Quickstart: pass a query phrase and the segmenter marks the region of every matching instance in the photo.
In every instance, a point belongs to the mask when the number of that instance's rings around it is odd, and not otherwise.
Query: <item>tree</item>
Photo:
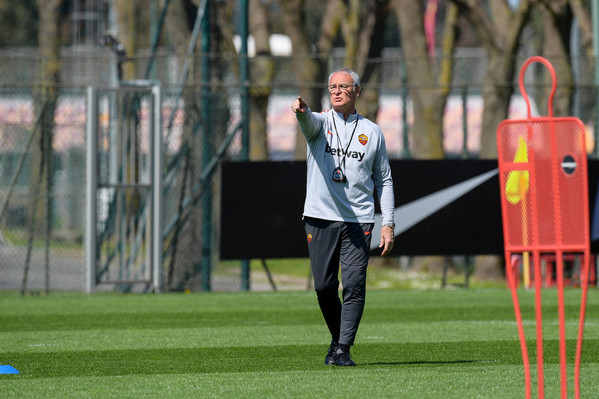
[[[413,154],[420,158],[439,159],[444,157],[443,142],[443,117],[445,106],[450,90],[453,68],[453,54],[455,46],[456,30],[458,18],[458,9],[453,5],[448,5],[446,13],[442,46],[441,62],[437,71],[434,57],[430,57],[427,50],[427,45],[424,27],[424,6],[420,0],[394,0],[394,6],[399,23],[402,40],[402,51],[409,82],[410,94],[414,109],[414,124],[412,134]]]
[[[275,74],[275,65],[272,56],[269,42],[270,36],[270,24],[267,6],[262,0],[249,0],[249,30],[254,39],[255,45],[255,60],[251,63],[250,74],[250,148],[249,152],[250,160],[255,161],[268,160],[267,132],[267,112],[269,99],[272,89],[272,84]]]
[[[313,111],[321,111],[321,100],[324,92],[323,88],[327,72],[326,57],[332,50],[334,41],[338,33],[340,21],[340,9],[343,5],[340,0],[327,0],[324,15],[328,17],[322,19],[319,38],[316,43],[311,41],[306,29],[305,0],[288,0],[280,2],[286,35],[291,38],[292,46],[291,65],[297,80],[299,93],[309,105]],[[306,159],[306,145],[305,140],[301,134],[297,134],[296,139],[295,155],[296,159]],[[322,85],[306,85],[314,82],[323,82]]]
[[[571,108],[574,91],[574,80],[570,60],[569,61],[571,31],[573,16],[567,0],[559,1],[545,1],[541,3],[539,8],[543,16],[544,39],[543,42],[543,54],[551,63],[555,70],[556,74],[559,78],[553,104],[553,112],[555,116],[566,116],[571,115]],[[543,99],[538,100],[539,105],[543,104],[542,109],[546,109],[545,104],[547,104],[549,90],[551,82],[548,82],[547,90],[543,90]]]
[[[578,22],[578,25],[581,31],[581,45],[588,57],[592,59],[595,55],[593,51],[593,39],[591,15],[589,8],[589,2],[581,0],[569,0],[569,4]]]
[[[117,11],[117,23],[119,31],[118,38],[124,47],[126,52],[130,57],[127,62],[123,63],[123,70],[122,79],[127,80],[132,80],[136,78],[136,65],[137,59],[136,55],[141,35],[140,22],[139,17],[142,5],[140,0],[115,0],[114,4]]]
[[[32,158],[32,165],[39,166],[36,170],[33,166],[31,174],[31,203],[29,219],[29,232],[28,247],[21,293],[25,293],[27,284],[29,267],[34,237],[37,231],[37,226],[44,226],[45,250],[45,276],[46,292],[49,293],[49,240],[51,232],[51,213],[52,207],[51,203],[53,182],[52,164],[54,117],[58,97],[60,70],[61,25],[61,14],[62,0],[37,0],[37,5],[39,16],[38,40],[41,58],[40,85],[36,90],[34,98],[34,107],[39,121],[39,151],[33,151]],[[44,193],[45,200],[43,208],[46,222],[38,224],[37,218],[38,209],[43,207],[38,203],[42,192]]]
[[[531,5],[529,0],[521,0],[517,9],[513,12],[506,0],[489,1],[488,6],[477,0],[451,0],[468,19],[475,28],[484,48],[487,52],[487,70],[484,79],[482,93],[484,105],[482,121],[481,151],[480,157],[494,159],[497,155],[496,130],[499,123],[507,118],[509,103],[514,90],[513,81],[516,65],[516,56],[520,43],[521,33],[530,16]]]
[[[346,43],[344,65],[353,69],[359,74],[363,88],[361,93],[360,110],[361,114],[371,120],[376,121],[379,107],[379,90],[376,84],[380,82],[381,62],[382,52],[384,43],[381,39],[386,26],[386,21],[389,10],[389,0],[371,0],[363,2],[355,1],[350,1],[347,18],[342,30],[344,41]]]
[[[568,116],[573,114],[572,105],[574,93],[574,79],[570,57],[573,51],[570,47],[571,39],[571,29],[575,16],[581,33],[581,46],[587,55],[593,58],[591,22],[589,18],[590,12],[586,3],[579,0],[541,0],[538,8],[543,16],[544,37],[543,44],[543,53],[553,65],[558,79],[557,89],[553,105],[554,116]],[[548,96],[549,87],[544,93],[544,99]]]
[[[2,33],[0,36],[0,47],[34,46],[38,41],[38,9],[36,5],[36,0],[5,0],[0,3],[0,21],[2,21]]]
[[[319,112],[322,108],[322,100],[327,77],[330,72],[330,56],[337,39],[341,33],[345,43],[344,66],[354,69],[361,77],[361,82],[364,86],[369,80],[377,81],[380,65],[370,59],[380,57],[382,50],[382,41],[380,37],[383,31],[388,8],[388,0],[349,1],[335,0],[328,0],[324,6],[317,35],[311,36],[308,28],[315,23],[306,21],[306,1],[300,0],[280,1],[285,32],[291,38],[293,51],[291,61],[299,86],[299,93],[306,101],[314,112]],[[363,93],[364,115],[375,121],[378,108],[378,93],[370,88]],[[298,160],[306,157],[306,143],[303,135],[297,133],[295,155]]]
[[[177,174],[178,194],[178,219],[169,245],[173,248],[167,280],[168,288],[178,290],[185,288],[210,290],[210,275],[213,259],[213,210],[215,203],[212,194],[212,176],[207,168],[222,140],[225,135],[229,119],[228,98],[223,82],[228,71],[228,60],[224,57],[214,55],[223,53],[234,54],[231,25],[233,2],[211,2],[171,0],[166,19],[167,34],[181,62],[181,67],[188,62],[189,74],[180,76],[183,91],[184,117],[183,141],[180,151],[176,156],[183,160],[180,167],[168,172]],[[192,42],[194,29],[201,18],[201,23],[196,43]],[[192,50],[193,54],[188,54],[188,49]]]

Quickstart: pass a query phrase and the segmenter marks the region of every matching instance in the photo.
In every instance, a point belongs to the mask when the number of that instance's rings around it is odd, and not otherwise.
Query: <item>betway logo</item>
[[[482,184],[498,173],[498,168],[474,177],[426,196],[394,209],[394,220],[396,227],[394,234],[396,237],[413,226],[420,222]],[[380,242],[380,230],[382,226],[382,216],[380,213],[375,215],[375,225],[372,234],[371,249],[377,249]]]
[[[325,149],[325,152],[330,153],[334,156],[337,155],[344,155],[348,157],[349,158],[353,158],[358,159],[359,163],[360,162],[364,159],[365,153],[354,151],[347,151],[347,152],[341,148],[332,148],[328,143]]]

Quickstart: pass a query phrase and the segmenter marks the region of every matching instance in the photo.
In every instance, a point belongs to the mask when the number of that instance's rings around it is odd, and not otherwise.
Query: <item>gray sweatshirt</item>
[[[308,109],[305,113],[297,112],[296,117],[308,144],[307,163],[307,179],[306,196],[303,215],[327,220],[366,223],[374,223],[374,187],[376,187],[379,198],[383,224],[393,222],[394,200],[393,183],[383,134],[379,126],[355,112],[345,121],[342,114],[336,112],[332,109],[321,113],[314,113]],[[340,183],[333,180],[334,169],[340,166],[344,172],[347,182]]]

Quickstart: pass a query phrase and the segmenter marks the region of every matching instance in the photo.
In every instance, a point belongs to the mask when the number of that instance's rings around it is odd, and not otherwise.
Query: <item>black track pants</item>
[[[315,289],[320,308],[333,339],[341,344],[353,345],[358,328],[363,312],[365,300],[366,273],[370,252],[371,233],[374,223],[360,223],[336,222],[307,217],[304,218]],[[343,305],[338,297],[339,281],[339,266],[341,266],[341,274]]]

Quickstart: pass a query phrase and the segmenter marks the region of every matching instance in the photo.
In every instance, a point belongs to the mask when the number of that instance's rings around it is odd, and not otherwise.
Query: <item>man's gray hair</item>
[[[335,73],[342,72],[347,74],[351,76],[354,85],[356,86],[360,86],[360,82],[359,75],[354,71],[348,68],[341,68],[334,71],[330,74],[328,79],[328,83],[330,83],[331,78]]]

